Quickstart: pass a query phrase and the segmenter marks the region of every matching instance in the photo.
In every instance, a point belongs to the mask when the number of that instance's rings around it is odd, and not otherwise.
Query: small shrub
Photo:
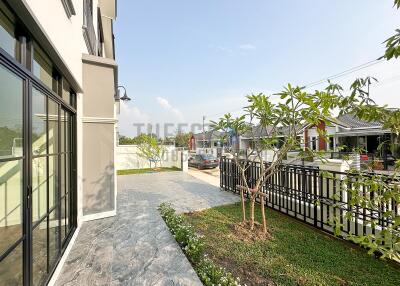
[[[192,226],[186,223],[185,219],[181,215],[177,215],[175,211],[170,204],[164,203],[159,206],[160,215],[163,219],[178,243],[188,258],[194,266],[194,268],[202,282],[207,286],[217,285],[224,286],[240,286],[239,278],[234,278],[232,274],[228,272],[223,268],[218,266],[211,260],[205,257],[204,252],[204,243],[202,237],[197,234]]]
[[[218,266],[211,260],[205,257],[196,267],[196,271],[199,277],[203,283],[207,286],[211,286],[218,285],[223,286],[240,285],[240,281],[239,278],[234,278],[232,274],[228,272],[223,268]]]

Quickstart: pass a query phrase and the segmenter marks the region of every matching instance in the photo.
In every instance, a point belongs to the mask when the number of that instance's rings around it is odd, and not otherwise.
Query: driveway
[[[216,187],[182,172],[168,172],[164,173],[118,176],[118,202],[117,216],[109,218],[83,223],[75,243],[62,269],[56,285],[202,285],[190,264],[165,225],[157,210],[160,203],[165,202],[171,202],[178,212],[185,212],[199,210],[225,204],[230,204],[238,201],[238,197],[232,194],[221,191]]]
[[[220,186],[220,171],[218,167],[213,169],[206,169],[200,170],[196,168],[192,167],[189,167],[188,174],[196,178],[212,185],[218,187]]]

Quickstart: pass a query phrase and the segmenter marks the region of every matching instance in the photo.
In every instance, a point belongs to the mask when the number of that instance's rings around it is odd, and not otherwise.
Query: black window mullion
[[[46,160],[46,192],[47,196],[46,196],[47,218],[47,245],[46,243],[47,249],[47,266],[46,264],[47,269],[47,273],[49,273],[50,269],[50,245],[49,247],[50,241],[50,229],[49,220],[50,216],[49,207],[49,198],[50,194],[49,187],[49,166],[50,168],[49,159],[49,118],[49,100],[50,100],[48,96],[46,96],[46,119],[47,117],[46,124],[46,150],[47,155]]]
[[[32,285],[33,280],[32,273],[32,230],[31,226],[32,222],[32,179],[31,175],[32,165],[32,138],[31,134],[32,126],[32,84],[29,79],[25,81],[24,100],[25,116],[23,120],[24,129],[24,136],[23,140],[24,144],[23,151],[25,155],[24,181],[23,209],[24,215],[24,231],[23,260],[23,281],[24,285]]]
[[[62,202],[61,195],[61,157],[60,153],[61,149],[61,109],[60,105],[58,105],[58,131],[57,150],[58,156],[57,154],[58,159],[57,164],[58,164],[58,168],[57,172],[58,176],[57,179],[58,183],[58,187],[56,193],[59,193],[59,197],[58,206],[59,206],[58,211],[59,229],[58,244],[58,250],[60,254],[61,252],[62,246],[61,229],[62,225],[61,224],[61,214],[62,210],[61,203]]]

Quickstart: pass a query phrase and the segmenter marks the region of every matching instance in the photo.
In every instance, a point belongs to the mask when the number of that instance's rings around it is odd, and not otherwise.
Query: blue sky
[[[201,122],[203,114],[209,119],[214,119],[229,111],[239,113],[238,109],[245,104],[245,95],[254,92],[274,93],[288,83],[303,85],[319,80],[375,59],[384,53],[382,42],[400,26],[400,11],[393,9],[393,0],[282,0],[276,1],[203,0],[199,1],[189,0],[118,0],[118,17],[115,26],[117,60],[119,65],[119,80],[128,90],[128,95],[134,99],[121,107],[120,124],[120,134],[136,135],[132,123],[158,123]],[[372,91],[379,102],[400,106],[400,60],[387,63],[381,63],[339,79],[336,81],[347,86],[353,78],[365,75],[377,76],[382,82]]]

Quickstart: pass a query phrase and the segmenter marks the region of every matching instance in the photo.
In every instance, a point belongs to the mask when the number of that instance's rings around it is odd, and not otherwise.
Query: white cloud
[[[246,51],[255,50],[256,48],[257,47],[251,44],[247,43],[248,44],[243,44],[239,46],[239,49],[242,50]]]
[[[137,126],[141,124],[149,124],[151,121],[151,117],[146,113],[142,111],[136,106],[131,106],[121,100],[119,119],[118,125],[119,133],[126,136],[136,136],[138,132],[137,131]]]
[[[232,53],[233,52],[232,49],[222,46],[218,46],[216,47],[217,51],[228,53]]]
[[[164,109],[171,112],[178,120],[183,122],[184,121],[184,117],[182,112],[178,109],[174,107],[169,103],[167,99],[160,97],[156,97],[156,99],[159,105]]]

